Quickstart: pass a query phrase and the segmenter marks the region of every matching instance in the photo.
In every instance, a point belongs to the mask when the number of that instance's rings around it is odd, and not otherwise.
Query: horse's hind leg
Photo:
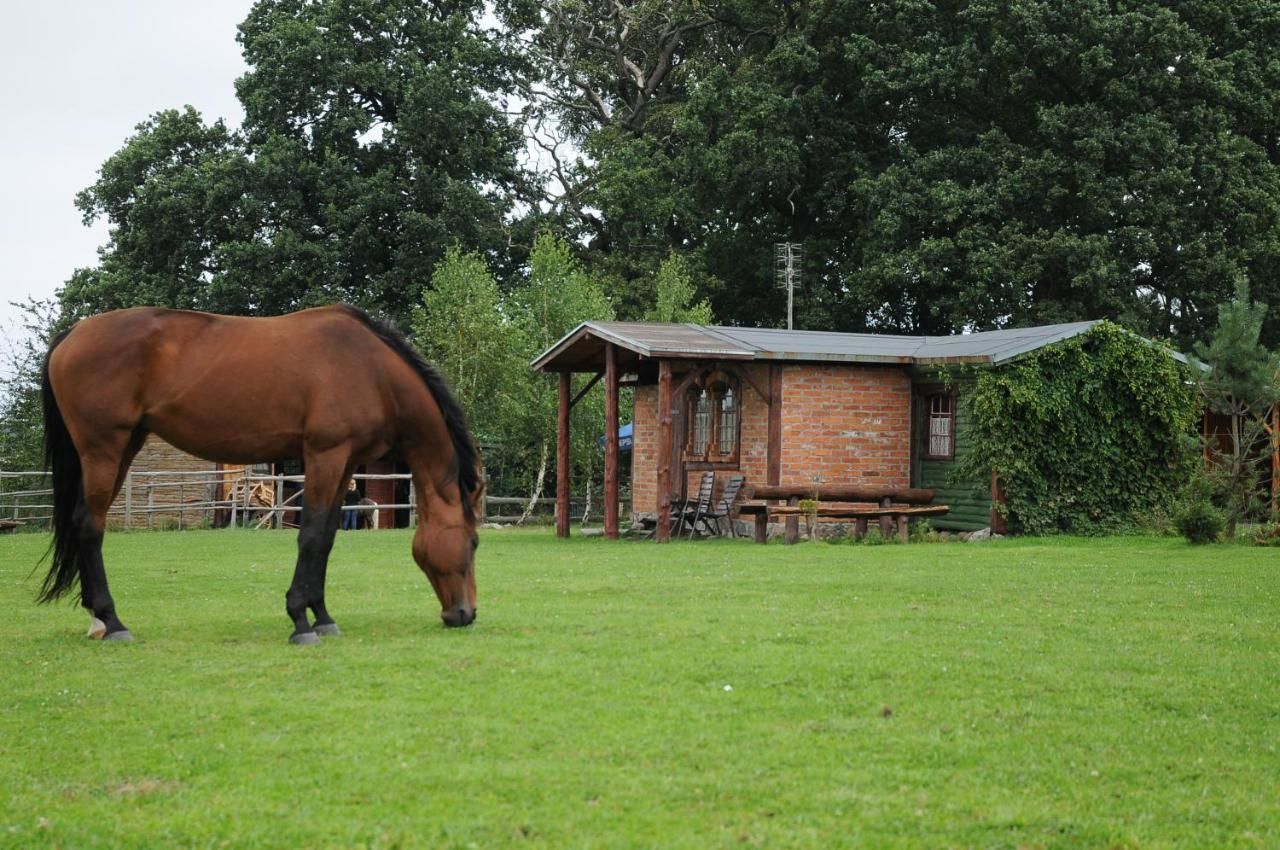
[[[107,513],[124,480],[128,468],[146,436],[146,432],[139,429],[129,436],[128,441],[119,452],[105,451],[87,452],[81,456],[82,470],[82,494],[76,508],[74,522],[79,533],[81,546],[79,564],[82,604],[97,622],[91,625],[91,634],[95,634],[100,623],[103,638],[107,640],[131,640],[132,636],[116,614],[114,601],[109,590],[102,554],[102,546]]]

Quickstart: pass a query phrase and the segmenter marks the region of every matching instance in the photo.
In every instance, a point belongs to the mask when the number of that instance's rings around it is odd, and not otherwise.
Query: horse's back
[[[383,406],[379,387],[369,377],[371,360],[387,355],[375,336],[341,308],[318,308],[278,317],[237,317],[159,308],[130,308],[83,319],[51,355],[50,376],[61,406],[68,397],[76,399],[77,414],[115,428],[145,427],[183,450],[214,460],[242,462],[297,455],[308,437],[339,442],[375,428]]]

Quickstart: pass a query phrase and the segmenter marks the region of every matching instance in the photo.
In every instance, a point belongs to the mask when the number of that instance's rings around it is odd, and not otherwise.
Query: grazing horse
[[[342,509],[342,490],[355,467],[397,449],[410,468],[415,485],[418,520],[411,554],[434,588],[447,626],[467,626],[476,616],[474,561],[477,504],[482,493],[477,454],[462,411],[439,374],[419,356],[400,333],[350,306],[330,306],[272,318],[244,318],[156,308],[118,310],[84,319],[53,340],[43,369],[43,396],[46,460],[52,471],[54,494],[52,562],[40,594],[42,603],[62,597],[79,581],[82,605],[103,625],[105,639],[128,640],[132,637],[117,615],[103,566],[102,543],[107,512],[147,434],[154,433],[185,452],[214,461],[247,464],[291,457],[304,459],[305,488],[296,567],[285,608],[294,625],[291,643],[316,644],[320,634],[340,633],[324,602],[326,568]]]

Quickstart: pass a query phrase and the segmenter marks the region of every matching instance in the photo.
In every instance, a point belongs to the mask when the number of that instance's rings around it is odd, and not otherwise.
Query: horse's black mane
[[[443,376],[419,354],[400,331],[389,323],[373,317],[351,305],[340,305],[346,313],[359,321],[414,369],[433,396],[443,415],[454,449],[453,473],[457,478],[462,493],[463,508],[468,518],[474,520],[472,496],[479,488],[478,467],[479,456],[469,430],[464,412],[454,397]]]

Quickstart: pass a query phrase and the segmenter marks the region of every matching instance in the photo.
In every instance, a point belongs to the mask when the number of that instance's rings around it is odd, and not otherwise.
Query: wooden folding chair
[[[704,515],[704,526],[711,530],[707,520],[714,522],[716,534],[722,536],[723,532],[720,522],[722,518],[727,520],[731,537],[737,537],[732,516],[733,509],[745,481],[745,475],[735,475],[730,477],[726,483],[720,499],[716,501],[714,507]]]
[[[711,510],[715,481],[714,472],[708,471],[702,475],[696,501],[693,505],[692,510],[686,505],[684,515],[691,537],[696,530],[696,526],[702,521],[706,528],[705,516]]]

